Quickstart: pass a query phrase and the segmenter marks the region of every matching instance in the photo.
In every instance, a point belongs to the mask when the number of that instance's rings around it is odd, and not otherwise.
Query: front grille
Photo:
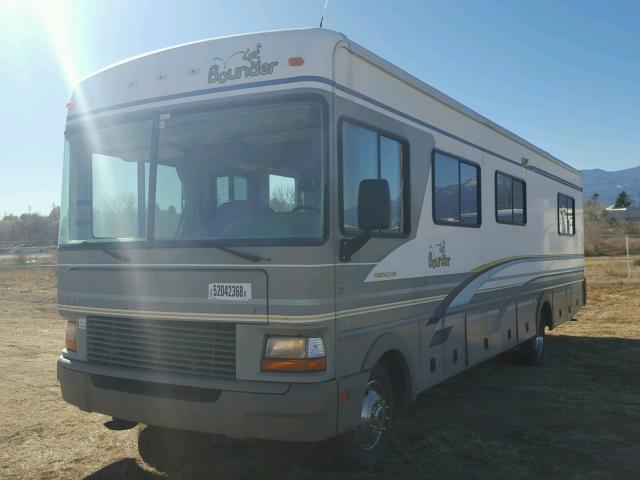
[[[95,364],[143,369],[161,372],[189,374],[211,377],[235,378],[236,361],[235,346],[236,330],[234,324],[215,323],[200,321],[182,321],[100,317],[88,317],[87,322],[87,353],[89,362]]]

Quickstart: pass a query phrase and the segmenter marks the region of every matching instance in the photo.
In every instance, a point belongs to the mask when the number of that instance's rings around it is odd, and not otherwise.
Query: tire
[[[548,304],[545,304],[541,309],[537,323],[537,334],[523,345],[523,357],[524,363],[533,366],[538,366],[542,365],[544,357],[545,328],[550,311]]]
[[[360,425],[353,430],[342,434],[328,441],[331,452],[339,465],[346,469],[355,471],[373,467],[383,455],[389,439],[395,406],[392,387],[388,372],[384,365],[378,364],[372,371],[363,396],[362,413],[362,418],[367,417],[371,420],[367,422],[363,419]]]

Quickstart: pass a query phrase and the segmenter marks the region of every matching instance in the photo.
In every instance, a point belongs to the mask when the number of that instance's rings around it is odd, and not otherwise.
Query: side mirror
[[[358,224],[360,229],[364,231],[378,229],[385,229],[390,227],[391,220],[391,208],[390,191],[388,181],[384,179],[367,179],[360,182],[358,194]]]
[[[340,255],[343,262],[349,262],[353,255],[366,244],[371,237],[373,229],[385,229],[390,227],[391,209],[390,190],[387,180],[381,179],[367,179],[360,182],[358,194],[358,223],[359,227],[362,231],[359,235],[353,238],[343,239],[340,245]]]

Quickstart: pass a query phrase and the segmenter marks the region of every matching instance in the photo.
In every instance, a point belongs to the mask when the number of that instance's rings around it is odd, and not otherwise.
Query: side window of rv
[[[440,152],[436,152],[433,161],[433,215],[435,223],[458,226],[478,227],[481,223],[480,196],[480,170],[478,166],[460,159]]]
[[[496,171],[495,178],[495,191],[496,219],[498,223],[502,223],[516,225],[525,225],[527,220],[526,213],[526,183],[522,180],[503,173]]]
[[[217,199],[216,203],[218,207],[233,201],[248,200],[247,191],[247,178],[233,175],[224,175],[216,178],[216,193]]]
[[[357,204],[359,186],[361,181],[367,179],[384,179],[388,181],[391,199],[391,227],[380,232],[387,234],[400,234],[407,233],[408,225],[405,206],[407,199],[405,174],[407,163],[406,153],[400,141],[369,128],[346,121],[342,125],[341,139],[343,219],[343,226],[346,231],[354,232],[358,231]]]
[[[558,233],[561,235],[575,235],[575,200],[571,197],[558,193]]]
[[[296,206],[296,178],[272,174],[269,174],[269,208],[275,212],[291,212]]]

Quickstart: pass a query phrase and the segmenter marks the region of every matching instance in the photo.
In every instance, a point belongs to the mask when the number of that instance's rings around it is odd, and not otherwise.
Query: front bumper
[[[187,387],[191,392],[204,390],[214,395],[208,395],[206,400],[151,395],[127,388],[114,388],[123,377],[131,376],[130,372],[124,372],[108,367],[102,367],[60,356],[57,365],[57,376],[61,387],[63,399],[85,411],[98,413],[150,425],[177,429],[220,434],[233,438],[243,439],[250,438],[292,441],[320,441],[338,434],[338,388],[335,380],[320,383],[292,384],[261,382],[225,382],[215,389],[215,382],[191,380]],[[139,379],[127,378],[127,385],[138,385],[139,381],[172,384],[168,376],[163,379],[141,373]],[[113,379],[106,389],[104,379]]]

